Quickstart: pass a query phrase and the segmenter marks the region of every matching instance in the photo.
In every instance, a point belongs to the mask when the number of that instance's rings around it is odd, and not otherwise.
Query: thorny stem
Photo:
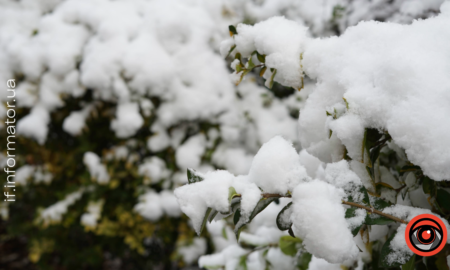
[[[362,205],[352,202],[344,201],[343,199],[342,204],[343,204],[363,209],[371,213],[374,213],[385,217],[404,224],[408,224],[408,222],[406,221],[391,215],[387,214],[375,209]],[[274,193],[263,193],[262,196],[264,198],[277,198],[286,197],[290,199],[291,195],[282,195]],[[240,197],[241,195],[240,194],[236,195],[236,196]]]

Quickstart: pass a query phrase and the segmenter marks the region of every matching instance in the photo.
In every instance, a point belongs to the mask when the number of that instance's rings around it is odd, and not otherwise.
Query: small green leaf
[[[208,221],[211,223],[214,219],[215,217],[218,213],[218,211],[214,210],[212,210],[209,216]]]
[[[247,270],[248,269],[246,261],[247,260],[247,256],[245,255],[240,257],[239,266],[241,266],[243,270]]]
[[[356,213],[355,213],[357,209],[353,207],[347,209],[345,214],[345,218],[348,219],[356,216]],[[357,235],[361,228],[362,224],[359,226],[358,226],[351,230],[352,235],[355,236]]]
[[[226,57],[224,58],[227,58],[236,47],[236,45],[233,45],[230,49]]]
[[[292,206],[292,202],[291,202],[285,206],[279,213],[277,216],[276,221],[277,227],[281,230],[283,231],[288,230],[291,228],[292,224],[292,222],[286,223],[287,222],[282,222],[286,220],[286,215],[288,215],[289,216],[292,211],[293,210],[289,208]]]
[[[250,57],[247,63],[247,67],[248,66],[247,68],[250,72],[255,66],[255,64],[253,62],[252,57]]]
[[[238,34],[236,29],[235,26],[231,25],[229,25],[229,30],[230,36],[236,35]]]
[[[202,225],[200,230],[200,234],[202,232],[205,226],[211,211],[212,211],[212,208],[208,207],[206,211],[205,215],[203,219]]]
[[[367,225],[386,225],[394,223],[394,221],[388,218],[374,214],[370,214],[366,216],[364,223]]]
[[[265,63],[265,55],[262,55],[257,52],[257,58],[261,63]]]
[[[349,105],[346,99],[343,97],[343,99],[346,105],[346,109],[348,110],[349,109]]]
[[[241,53],[238,52],[237,54],[236,52],[235,59],[238,59],[242,65],[243,66],[242,62],[242,58]]]
[[[393,238],[395,237],[396,233],[393,233],[388,239],[383,246],[380,253],[380,260],[379,265],[382,267],[388,268],[391,267],[400,267],[401,264],[395,262],[391,264],[387,261],[388,255],[393,252],[390,247],[390,244]]]
[[[403,166],[400,170],[400,172],[404,172],[413,171],[420,170],[422,169],[418,166],[412,165],[407,165]]]
[[[234,225],[236,225],[238,222],[241,216],[240,213],[240,209],[237,209],[233,218]]]
[[[377,210],[381,211],[385,208],[391,206],[391,204],[380,198],[374,197],[373,200],[372,206]]]
[[[241,226],[236,226],[234,230],[235,230],[236,238],[239,239],[239,235],[244,226],[248,223],[252,221],[254,217],[262,211],[272,202],[279,198],[262,198],[253,210],[251,214],[247,223],[243,223],[239,225]],[[240,218],[240,209],[238,209],[235,214],[234,217],[234,224],[235,226],[238,222]]]
[[[327,111],[326,112],[327,117],[328,116],[332,116],[332,114]]]
[[[231,205],[231,203],[232,199],[236,196],[239,195],[236,191],[234,187],[229,187],[229,191],[228,200]]]
[[[409,260],[408,262],[401,266],[402,270],[414,270],[415,259],[416,255],[414,254]]]
[[[295,238],[295,235],[292,229],[292,227],[290,227],[288,231],[289,235]]]
[[[191,184],[202,181],[204,180],[202,176],[194,170],[190,168],[188,168],[187,171],[188,183]]]
[[[279,247],[281,251],[285,254],[289,256],[295,256],[297,252],[297,245],[298,243],[302,243],[302,240],[289,236],[281,236],[279,242]]]
[[[258,214],[262,211],[272,202],[278,199],[279,198],[264,198],[260,200],[257,205],[252,212],[251,216],[250,214],[250,218],[249,222]]]
[[[297,266],[299,269],[300,270],[307,270],[309,266],[309,264],[312,258],[312,254],[306,252],[302,252],[298,258],[297,261]]]
[[[329,133],[329,140],[331,137],[333,132],[330,128]]]
[[[260,77],[262,77],[267,69],[267,68],[265,65],[261,70],[259,74]]]
[[[441,208],[443,208],[447,211],[450,211],[450,193],[442,189],[438,189],[437,191],[436,200]]]
[[[423,179],[422,184],[423,190],[425,194],[428,194],[432,196],[435,196],[436,192],[436,185],[435,181],[434,181],[429,178],[425,176],[425,177],[421,178]]]
[[[228,239],[225,225],[222,230],[222,235],[227,241]]]
[[[270,79],[269,88],[271,89],[273,87],[275,75],[276,75],[277,71],[275,68]]]

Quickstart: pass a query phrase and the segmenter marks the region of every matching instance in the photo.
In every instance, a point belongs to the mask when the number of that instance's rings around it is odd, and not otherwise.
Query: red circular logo
[[[406,228],[405,235],[406,242],[409,248],[416,254],[422,256],[432,256],[436,254],[442,250],[446,243],[447,239],[447,229],[445,225],[442,220],[434,215],[430,214],[423,214],[415,217],[408,223]]]

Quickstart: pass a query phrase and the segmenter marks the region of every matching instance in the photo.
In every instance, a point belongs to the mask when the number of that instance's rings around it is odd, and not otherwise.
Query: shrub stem
[[[377,214],[393,220],[404,224],[408,224],[408,222],[406,221],[391,215],[387,214],[375,209],[362,205],[353,202],[343,201],[342,200],[342,204],[343,204],[359,208],[364,209],[369,212]],[[264,198],[277,198],[286,197],[290,199],[291,195],[282,195],[274,193],[263,193],[262,196]]]

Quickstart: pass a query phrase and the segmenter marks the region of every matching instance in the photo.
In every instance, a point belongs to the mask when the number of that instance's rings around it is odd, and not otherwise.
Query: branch
[[[408,222],[406,221],[391,215],[387,214],[375,209],[362,205],[353,202],[343,201],[342,200],[342,204],[343,204],[359,208],[364,209],[369,212],[377,214],[393,220],[404,224],[408,224]],[[291,198],[293,196],[289,195],[282,195],[274,193],[263,193],[262,196],[264,198],[283,198],[283,197],[287,198]],[[236,197],[241,197],[241,195],[237,193]]]
[[[391,215],[387,214],[375,209],[362,205],[352,202],[342,201],[342,205],[343,204],[347,205],[364,209],[369,212],[377,214],[393,220],[404,224],[408,224],[408,222]]]

